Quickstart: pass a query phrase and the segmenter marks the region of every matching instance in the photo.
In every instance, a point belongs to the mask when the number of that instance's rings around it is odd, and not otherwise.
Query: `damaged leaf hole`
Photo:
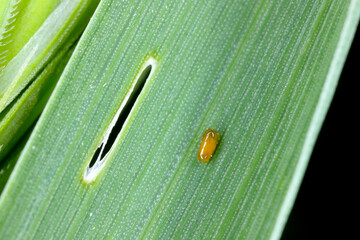
[[[144,85],[146,80],[150,74],[151,70],[151,65],[149,65],[143,72],[134,88],[134,89],[129,98],[123,109],[117,119],[115,124],[112,128],[106,142],[102,142],[95,152],[95,153],[89,164],[90,169],[95,163],[98,159],[101,161],[104,158],[111,148],[115,141],[122,128],[122,127],[132,108]],[[99,155],[100,155],[100,159],[99,159]]]
[[[84,180],[87,182],[93,182],[100,171],[103,167],[106,159],[110,152],[116,145],[116,140],[119,139],[119,136],[124,125],[126,125],[129,118],[130,114],[133,109],[135,104],[143,89],[145,84],[150,77],[154,71],[156,61],[152,58],[147,61],[145,65],[137,76],[137,77],[131,88],[125,97],[113,119],[104,134],[101,142],[94,153],[85,171],[84,176]]]

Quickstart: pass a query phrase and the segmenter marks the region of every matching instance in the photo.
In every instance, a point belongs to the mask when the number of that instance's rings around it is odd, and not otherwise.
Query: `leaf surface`
[[[97,5],[98,1],[79,0],[73,1],[66,0],[60,2],[56,0],[49,1],[37,0],[25,1],[27,0],[15,1],[8,0],[0,3],[7,6],[0,15],[0,162],[10,152],[12,148],[38,117],[43,109],[67,62],[79,38]],[[1,29],[2,22],[7,24]],[[3,17],[10,14],[9,18]],[[2,34],[4,28],[6,33]]]
[[[347,52],[359,19],[359,1],[261,1],[137,1],[125,2],[105,0],[101,2],[83,37],[79,43],[51,99],[31,136],[1,197],[0,204],[0,238],[6,239],[20,237],[39,239],[144,239],[278,239],[296,194],[315,140],[331,99]],[[145,63],[150,58],[155,58],[154,71],[147,81],[106,160],[104,167],[91,185],[83,181],[85,170],[117,111]],[[203,133],[208,128],[216,130],[222,137],[209,163],[199,162],[196,157]]]

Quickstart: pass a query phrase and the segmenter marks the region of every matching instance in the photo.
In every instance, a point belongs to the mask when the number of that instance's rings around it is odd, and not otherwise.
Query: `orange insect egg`
[[[207,129],[203,135],[201,143],[198,154],[198,160],[202,162],[208,162],[210,158],[213,154],[215,150],[219,140],[219,133],[211,129]]]

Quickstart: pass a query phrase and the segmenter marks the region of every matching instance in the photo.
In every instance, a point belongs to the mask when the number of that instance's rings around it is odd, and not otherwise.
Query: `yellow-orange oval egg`
[[[215,150],[219,140],[219,133],[211,129],[207,129],[203,135],[201,143],[198,154],[198,160],[203,162],[207,162],[213,154]]]

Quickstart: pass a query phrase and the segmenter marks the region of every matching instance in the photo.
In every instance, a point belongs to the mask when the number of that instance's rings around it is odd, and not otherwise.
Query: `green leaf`
[[[39,28],[50,14],[59,4],[60,0],[3,0],[0,4],[0,70],[5,67],[10,60],[19,52],[31,37]]]
[[[24,238],[29,239],[236,239],[277,239],[280,235],[296,194],[315,140],[329,105],[334,89],[359,20],[360,8],[359,1],[212,1],[176,1],[126,2],[102,1],[76,49],[28,142],[0,199],[0,239]],[[84,181],[84,173],[96,150],[107,137],[113,121],[142,71],[150,63],[152,68],[145,85],[108,154],[102,161],[102,168],[92,182]],[[208,127],[220,133],[221,139],[214,154],[208,164],[197,161],[197,154],[202,135]]]
[[[13,150],[8,156],[5,161],[1,161],[0,164],[0,193],[1,193],[5,186],[19,158],[21,153],[24,148],[26,143],[30,136],[33,126],[32,126],[22,138]]]
[[[23,1],[14,2],[5,0],[9,6],[4,13],[10,13],[11,17],[3,22],[8,22],[4,29],[7,29],[5,35],[0,36],[0,58],[3,60],[0,65],[5,67],[0,73],[0,162],[38,117],[45,105],[71,54],[76,43],[95,9],[97,1],[78,0],[74,1],[51,1],[45,3],[41,0]],[[42,9],[38,11],[41,5]]]
[[[0,73],[0,113],[10,104],[41,70],[61,48],[67,49],[76,41],[83,30],[83,26],[88,20],[93,10],[96,5],[96,1],[80,0],[73,1],[67,0],[61,3],[49,16],[21,50],[6,66]]]
[[[0,113],[0,160],[3,159],[38,117],[44,108],[48,100],[74,49],[75,44],[71,49],[64,49],[58,53],[54,59],[45,67],[39,76],[28,86],[24,92],[7,107],[4,111]]]

